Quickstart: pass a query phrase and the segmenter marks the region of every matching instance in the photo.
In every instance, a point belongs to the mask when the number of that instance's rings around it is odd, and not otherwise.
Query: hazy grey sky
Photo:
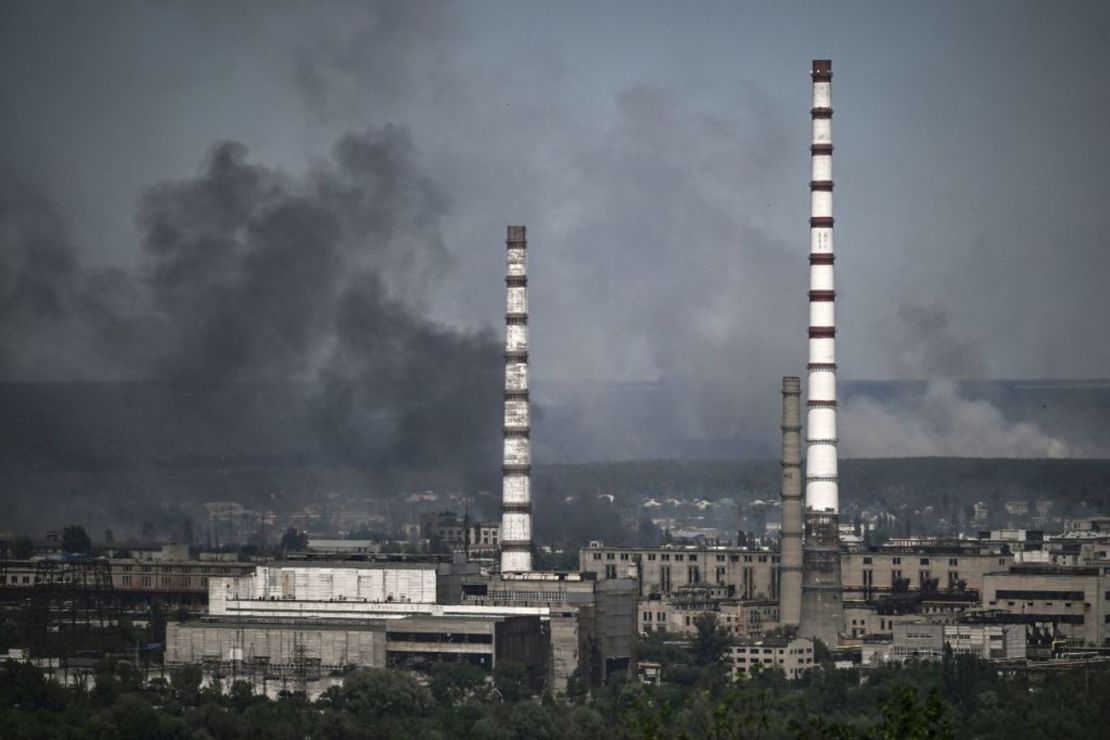
[[[83,264],[143,269],[136,206],[145,187],[198,173],[215,141],[232,140],[245,144],[251,162],[299,175],[325,159],[341,134],[392,123],[408,129],[419,164],[447,198],[441,235],[452,262],[443,277],[405,299],[438,320],[464,327],[497,326],[501,319],[504,225],[529,225],[534,368],[540,377],[611,379],[685,378],[705,391],[690,410],[699,423],[773,406],[780,375],[804,374],[810,59],[833,59],[839,358],[844,377],[1106,377],[1110,372],[1103,285],[1110,273],[1110,250],[1105,245],[1110,156],[1106,143],[1110,5],[1098,2],[550,2],[323,2],[5,2],[0,11],[0,174],[35,186],[54,204]]]

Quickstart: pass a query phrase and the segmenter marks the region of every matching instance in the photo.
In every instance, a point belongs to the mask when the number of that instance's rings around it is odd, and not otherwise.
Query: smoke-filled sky
[[[809,61],[833,59],[839,349],[841,377],[946,380],[957,378],[1100,378],[1110,375],[1110,348],[1102,315],[1110,252],[1103,243],[1110,196],[1110,149],[1105,146],[1110,5],[1097,2],[760,3],[708,2],[14,2],[0,3],[0,366],[4,379],[162,378],[216,380],[355,377],[386,394],[412,391],[411,367],[445,351],[466,380],[493,375],[503,306],[504,225],[528,224],[533,367],[540,398],[544,382],[671,380],[684,390],[673,420],[680,436],[774,437],[781,375],[804,375],[808,231]],[[923,424],[914,406],[845,408],[850,454],[937,454],[939,438],[992,440],[982,454],[1093,454],[974,405],[948,384],[935,386],[924,403],[949,409]],[[432,382],[444,400],[458,395],[442,368]],[[374,401],[362,426],[378,430],[381,401]]]

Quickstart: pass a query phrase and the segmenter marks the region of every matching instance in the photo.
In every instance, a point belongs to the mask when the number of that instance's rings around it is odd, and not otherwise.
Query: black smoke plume
[[[20,385],[7,385],[5,406],[25,414],[29,425],[6,424],[15,447],[33,445],[40,464],[61,466],[212,455],[231,461],[241,454],[285,452],[383,474],[430,470],[454,476],[460,488],[490,483],[496,476],[501,368],[497,339],[491,331],[469,332],[442,327],[424,317],[424,297],[446,276],[450,262],[440,226],[449,204],[435,183],[420,168],[409,134],[393,125],[341,138],[328,161],[299,176],[249,162],[245,147],[231,142],[215,145],[198,176],[156,184],[143,195],[137,211],[144,259],[133,272],[82,269],[60,219],[29,186],[8,186],[0,196],[0,371],[5,381],[51,380],[70,383],[66,412],[52,415],[37,401],[20,401]],[[125,398],[103,398],[95,418],[77,418],[84,395],[71,381],[134,381]]]

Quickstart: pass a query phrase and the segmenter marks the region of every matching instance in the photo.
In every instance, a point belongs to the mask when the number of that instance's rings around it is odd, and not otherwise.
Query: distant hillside
[[[0,383],[0,470],[107,470],[140,467],[175,468],[310,468],[328,466],[370,467],[372,438],[362,448],[328,425],[317,386],[306,383],[249,383],[207,384],[123,382],[119,383]],[[684,387],[674,383],[545,383],[535,393],[534,445],[536,461],[583,462],[605,460],[777,458],[779,441],[776,415],[742,424],[728,437],[705,436],[690,425]],[[1010,422],[1025,421],[1063,440],[1081,439],[1093,446],[1110,450],[1110,381],[976,381],[959,384],[961,394],[990,403]],[[925,383],[894,381],[843,381],[840,392],[845,405],[863,397],[885,404],[898,404],[923,394]],[[499,470],[500,419],[497,407],[487,417],[468,419],[491,459],[471,462],[481,471],[477,478],[493,485]],[[408,470],[419,470],[426,459],[417,434],[408,449]]]
[[[951,458],[843,459],[840,465],[841,501],[861,505],[874,501],[895,507],[905,504],[922,507],[944,495],[957,502],[1051,499],[1070,506],[1083,501],[1110,513],[1110,460],[1034,460]],[[586,493],[609,494],[628,501],[646,497],[675,497],[681,499],[734,497],[742,500],[779,497],[781,470],[778,461],[773,460],[645,461],[537,466],[536,490],[555,489]]]

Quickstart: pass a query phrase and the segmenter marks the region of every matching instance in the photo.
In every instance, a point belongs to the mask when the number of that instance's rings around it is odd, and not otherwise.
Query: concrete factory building
[[[994,622],[1025,625],[1071,640],[1075,645],[1110,646],[1110,578],[1105,567],[1086,566],[1066,567],[1043,565],[1017,565],[1007,571],[988,574],[983,578],[982,606],[993,611]]]
[[[268,564],[243,577],[214,579],[210,584],[210,607],[205,619],[175,624],[167,633],[166,663],[202,663],[226,673],[273,665],[278,675],[298,661],[316,665],[325,672],[348,666],[403,666],[420,668],[434,662],[464,660],[490,670],[502,659],[528,664],[535,685],[562,691],[574,671],[600,682],[619,672],[626,675],[634,664],[636,591],[630,580],[599,583],[587,575],[534,573],[495,577],[478,574],[458,576],[451,565],[352,561],[310,563],[294,562]]]
[[[898,623],[894,627],[892,641],[885,652],[869,653],[869,660],[939,659],[947,652],[954,655],[972,655],[985,660],[1011,660],[1026,658],[1026,633],[1024,629],[1011,626],[980,624],[948,624],[918,620],[913,622]]]

